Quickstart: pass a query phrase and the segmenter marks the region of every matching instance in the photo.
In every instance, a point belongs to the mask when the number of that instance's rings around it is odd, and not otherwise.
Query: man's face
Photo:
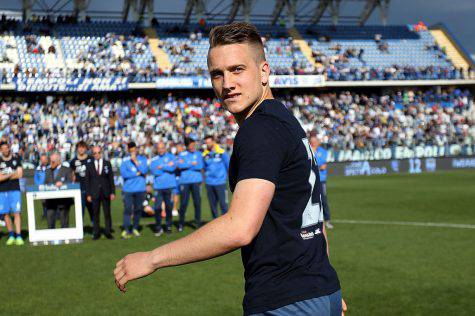
[[[137,148],[136,147],[132,147],[128,149],[130,155],[136,155],[137,151]]]
[[[52,155],[50,159],[51,161],[50,163],[52,168],[56,168],[59,164],[59,156],[55,155]]]
[[[79,146],[78,145],[77,150],[78,155],[84,155],[86,153],[87,149],[85,146]]]
[[[267,62],[258,62],[258,57],[257,48],[246,43],[234,44],[218,46],[210,49],[208,55],[208,66],[210,73],[212,85],[216,95],[223,102],[223,106],[230,112],[234,114],[242,113],[248,110],[262,98],[265,84],[268,84],[269,67]]]
[[[194,142],[190,142],[192,143],[188,144],[187,149],[189,152],[193,152],[195,151],[195,147],[196,143]]]
[[[98,160],[102,158],[102,152],[100,147],[96,146],[94,148],[93,146],[92,152],[94,159]]]
[[[162,142],[161,142],[157,144],[157,150],[159,155],[164,155],[166,152],[166,148],[164,143]]]
[[[40,164],[44,166],[46,166],[48,163],[48,157],[46,156],[41,156],[40,159]]]
[[[10,154],[10,146],[7,144],[3,144],[0,149],[1,152],[4,157],[8,157]]]
[[[317,137],[312,136],[310,139],[310,143],[311,147],[316,148],[320,146],[320,142]]]
[[[207,138],[205,139],[205,143],[206,145],[208,150],[212,150],[214,146],[215,143],[213,139],[211,138]]]

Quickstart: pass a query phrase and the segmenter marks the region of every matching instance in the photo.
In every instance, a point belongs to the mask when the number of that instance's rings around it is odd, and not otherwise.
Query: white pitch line
[[[335,220],[330,221],[334,223],[351,224],[361,224],[384,225],[390,225],[411,226],[434,227],[452,228],[469,229],[475,229],[475,225],[471,224],[467,224],[445,223],[421,222],[403,221],[382,221],[360,220]]]

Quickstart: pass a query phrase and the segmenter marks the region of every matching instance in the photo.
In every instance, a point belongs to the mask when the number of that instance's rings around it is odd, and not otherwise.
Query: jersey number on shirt
[[[309,179],[308,180],[311,187],[311,193],[308,201],[304,211],[302,215],[302,224],[301,228],[306,228],[312,226],[317,225],[319,221],[322,222],[323,220],[323,214],[321,211],[320,204],[321,206],[320,200],[319,191],[315,189],[315,185],[318,183],[316,174],[317,166],[314,156],[312,152],[311,147],[307,138],[302,139],[302,140],[307,151],[308,158],[311,163]]]

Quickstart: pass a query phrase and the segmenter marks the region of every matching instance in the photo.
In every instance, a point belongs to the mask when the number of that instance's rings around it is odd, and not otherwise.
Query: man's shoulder
[[[295,122],[291,121],[292,116],[281,115],[273,115],[272,113],[268,113],[261,111],[252,115],[247,119],[244,122],[238,131],[236,138],[237,142],[241,141],[256,140],[260,139],[264,140],[271,137],[288,138],[292,138],[292,130],[300,127],[295,125]]]

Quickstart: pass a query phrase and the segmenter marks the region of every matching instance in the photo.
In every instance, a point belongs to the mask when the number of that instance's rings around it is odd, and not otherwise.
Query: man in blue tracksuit
[[[215,141],[213,136],[205,136],[205,143],[207,147],[203,154],[205,169],[205,181],[209,203],[213,218],[218,217],[217,207],[218,201],[221,209],[221,214],[225,214],[227,210],[226,195],[226,191],[227,175],[229,167],[229,156]]]
[[[326,188],[327,178],[327,159],[328,153],[326,149],[321,146],[321,140],[316,136],[314,135],[310,137],[310,144],[314,153],[317,164],[319,169],[319,173],[320,181],[322,188],[322,202],[323,212],[325,224],[327,228],[332,229],[333,227],[330,221],[331,219],[330,211],[327,198],[327,192]]]
[[[128,145],[129,156],[124,158],[120,167],[120,173],[124,180],[123,190],[124,210],[123,224],[124,230],[122,233],[122,238],[126,239],[131,237],[132,232],[136,237],[140,236],[139,227],[140,219],[146,192],[146,175],[148,171],[148,165],[146,157],[138,154],[137,148],[135,142],[130,142]],[[131,228],[130,220],[132,213],[134,217],[133,230]]]
[[[46,154],[41,154],[40,159],[40,163],[36,168],[34,174],[34,184],[36,185],[40,185],[45,183],[45,176],[46,170],[48,166],[48,158]]]
[[[190,138],[184,140],[187,150],[178,154],[177,161],[177,166],[181,171],[179,182],[180,188],[180,199],[179,222],[178,230],[182,232],[185,221],[185,215],[189,199],[189,195],[191,190],[195,212],[195,217],[196,227],[201,227],[201,207],[200,186],[203,179],[202,178],[203,160],[201,152],[196,151],[196,142]]]
[[[41,154],[40,159],[40,163],[36,168],[34,174],[34,184],[37,185],[41,185],[45,183],[45,178],[46,170],[48,167],[48,156],[45,154]],[[45,205],[44,201],[42,201],[43,209],[43,218],[47,219],[46,218],[46,213],[47,209]]]
[[[155,210],[156,228],[155,235],[159,236],[163,234],[163,230],[161,226],[162,218],[161,214],[162,210],[162,200],[165,204],[166,218],[166,232],[171,234],[172,220],[172,209],[173,207],[171,199],[172,191],[176,186],[176,177],[175,173],[176,165],[174,155],[166,151],[166,147],[164,142],[158,142],[157,147],[158,155],[152,158],[150,168],[151,173],[154,177],[153,187],[155,192],[155,199],[154,206]]]

